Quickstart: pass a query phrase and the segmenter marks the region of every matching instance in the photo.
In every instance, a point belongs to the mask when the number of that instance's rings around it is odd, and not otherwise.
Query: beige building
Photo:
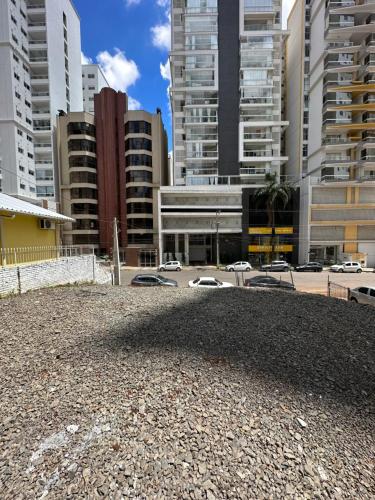
[[[347,259],[360,260],[371,267],[375,265],[375,55],[375,3],[358,0],[338,0],[323,2],[312,0],[307,8],[304,1],[297,0],[289,18],[288,27],[290,34],[287,47],[287,118],[290,123],[287,140],[289,161],[287,172],[303,177],[301,184],[300,261],[315,259],[328,263]],[[306,139],[308,145],[305,165],[301,155]],[[308,122],[308,136],[302,136]],[[309,45],[307,62],[306,57],[306,46]],[[311,43],[306,44],[306,33]]]
[[[111,254],[112,250],[113,220],[115,216],[118,220],[120,249],[123,259],[128,265],[141,266],[156,265],[159,261],[158,249],[159,241],[158,193],[161,185],[168,185],[168,161],[167,138],[159,109],[154,115],[144,111],[126,111],[126,94],[116,93],[111,89],[104,89],[97,97],[96,115],[84,112],[68,114],[59,118],[58,133],[60,160],[60,183],[62,212],[73,216],[76,222],[66,225],[63,237],[65,244],[93,246],[98,254]]]

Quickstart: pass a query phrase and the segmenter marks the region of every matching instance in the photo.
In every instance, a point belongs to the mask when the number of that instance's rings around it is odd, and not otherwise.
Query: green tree
[[[277,183],[277,174],[266,173],[265,180],[266,184],[255,192],[255,203],[257,207],[261,206],[266,208],[268,222],[268,226],[274,228],[275,226],[275,212],[277,208],[285,209],[291,198],[295,188],[290,183],[286,182]],[[272,234],[270,243],[272,247],[271,258],[272,260],[274,256],[273,247],[274,249],[274,237]]]

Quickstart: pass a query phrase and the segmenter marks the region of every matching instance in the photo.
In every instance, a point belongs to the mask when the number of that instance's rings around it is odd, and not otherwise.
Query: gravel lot
[[[238,289],[211,291],[180,289],[136,289],[86,286],[45,290],[0,301],[0,378],[2,393],[0,404],[0,490],[2,499],[139,498],[254,498],[375,498],[374,461],[375,397],[375,349],[374,308],[313,295]]]

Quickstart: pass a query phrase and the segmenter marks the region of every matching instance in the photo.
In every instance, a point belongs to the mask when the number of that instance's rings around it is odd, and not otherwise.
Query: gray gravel
[[[101,287],[83,287],[46,290],[0,301],[0,490],[2,499],[139,498],[357,498],[375,498],[374,463],[375,397],[375,309],[318,296],[282,292],[235,289],[208,292],[188,289],[153,290]]]

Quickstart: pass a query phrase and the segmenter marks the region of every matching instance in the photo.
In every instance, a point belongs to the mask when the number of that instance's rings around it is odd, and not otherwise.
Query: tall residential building
[[[153,114],[143,111],[128,111],[127,106],[127,95],[105,87],[95,98],[95,116],[86,112],[72,113],[59,117],[58,136],[60,159],[61,204],[63,213],[70,215],[77,220],[72,224],[64,226],[63,240],[66,245],[91,245],[99,254],[110,254],[113,246],[113,221],[116,216],[119,223],[119,242],[124,261],[130,265],[156,265],[158,261],[159,227],[158,208],[158,193],[160,186],[168,183],[168,167],[167,138],[160,112]]]
[[[295,73],[297,55],[302,31],[306,29],[303,0],[298,0],[289,20],[290,36],[287,49],[289,86],[288,103],[288,118],[291,123],[291,130],[301,130],[299,124],[306,118],[309,126],[307,170],[303,169],[298,157],[301,144],[295,137],[289,143],[289,155],[297,160],[288,165],[287,172],[304,174],[301,184],[301,233],[300,260],[317,259],[328,262],[346,259],[360,260],[370,266],[375,264],[375,154],[372,148],[375,142],[374,128],[375,118],[375,60],[373,50],[375,43],[374,27],[375,23],[375,3],[356,0],[328,1],[324,3],[312,0],[310,7],[310,55],[308,112],[301,106],[302,79],[299,75],[299,83],[291,84],[290,80]],[[303,67],[301,51],[298,67]]]
[[[100,92],[101,89],[105,87],[110,87],[99,65],[95,64],[86,64],[82,66],[82,78],[83,100],[83,109],[85,112],[94,113],[94,95]]]
[[[220,182],[220,177],[237,176],[248,182],[261,182],[267,170],[279,174],[282,163],[286,160],[281,151],[281,136],[284,124],[281,115],[281,67],[283,34],[281,27],[279,0],[237,0],[229,2],[225,0],[174,0],[172,10],[172,40],[171,61],[172,83],[171,97],[173,116],[175,180],[176,185],[212,184]]]
[[[286,159],[282,149],[282,135],[287,124],[282,118],[282,57],[284,33],[281,28],[281,1],[274,0],[172,0],[171,101],[173,116],[174,187],[161,189],[161,215],[162,227],[161,250],[165,255],[178,254],[187,261],[202,262],[216,261],[216,223],[219,223],[220,254],[223,259],[265,258],[273,250],[290,258],[295,249],[289,244],[272,249],[263,236],[270,233],[248,225],[255,224],[253,215],[256,208],[253,196],[255,189],[264,183],[266,173],[275,173],[279,179]]]
[[[1,0],[0,5],[0,64],[2,68],[0,94],[0,157],[2,161],[2,190],[7,193],[26,198],[45,197],[53,199],[55,195],[56,160],[55,143],[56,117],[59,111],[82,110],[82,89],[80,31],[80,20],[71,0]]]

